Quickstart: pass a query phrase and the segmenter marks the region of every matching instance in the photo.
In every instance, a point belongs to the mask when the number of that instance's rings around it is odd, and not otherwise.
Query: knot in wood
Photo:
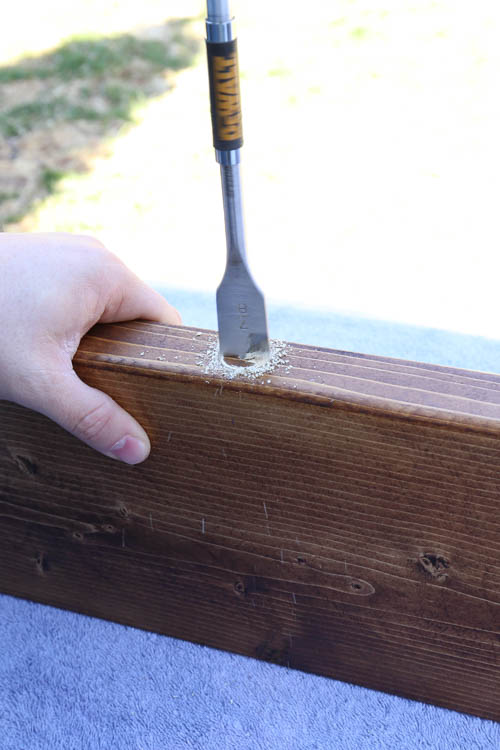
[[[448,578],[448,574],[444,572],[450,565],[449,561],[441,555],[432,553],[425,553],[419,557],[418,562],[421,568],[434,579],[439,582],[443,582]]]

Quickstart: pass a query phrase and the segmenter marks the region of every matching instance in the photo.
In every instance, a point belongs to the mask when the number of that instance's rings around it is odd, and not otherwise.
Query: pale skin
[[[93,237],[60,233],[26,234],[0,233],[0,399],[8,400],[42,413],[100,453],[130,464],[137,464],[148,457],[151,447],[147,434],[137,421],[106,394],[83,383],[73,370],[72,359],[84,334],[97,322],[107,323],[139,319],[153,320],[169,324],[181,324],[180,315],[162,296],[143,282],[118,258]]]

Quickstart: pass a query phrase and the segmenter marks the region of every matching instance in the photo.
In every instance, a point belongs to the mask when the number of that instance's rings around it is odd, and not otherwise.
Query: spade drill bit
[[[227,260],[225,273],[216,293],[220,351],[224,357],[235,358],[251,362],[269,357],[269,344],[265,303],[263,295],[253,280],[249,270],[246,257],[240,172],[241,147],[243,143],[237,48],[236,40],[233,34],[233,20],[229,12],[229,0],[207,0],[206,38],[208,63],[213,137],[216,159],[220,166],[227,249]]]

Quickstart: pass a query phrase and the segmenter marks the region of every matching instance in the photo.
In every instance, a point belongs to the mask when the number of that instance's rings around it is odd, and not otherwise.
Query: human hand
[[[87,236],[58,233],[28,234],[0,234],[0,398],[12,401],[44,414],[97,451],[130,464],[141,463],[150,453],[150,443],[147,435],[137,421],[106,394],[83,383],[73,370],[72,359],[84,334],[97,322],[108,323],[142,318],[170,324],[181,324],[180,315],[161,295],[147,286],[97,240]]]

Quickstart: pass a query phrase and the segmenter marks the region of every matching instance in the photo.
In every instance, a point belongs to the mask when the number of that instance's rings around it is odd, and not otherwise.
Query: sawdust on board
[[[229,364],[225,361],[220,351],[218,337],[214,336],[209,338],[206,354],[202,354],[198,364],[203,367],[204,373],[230,380],[237,378],[256,380],[267,374],[271,373],[281,365],[286,365],[286,371],[290,370],[289,360],[287,356],[287,344],[280,340],[271,340],[269,356],[258,360],[250,364],[241,366]]]

